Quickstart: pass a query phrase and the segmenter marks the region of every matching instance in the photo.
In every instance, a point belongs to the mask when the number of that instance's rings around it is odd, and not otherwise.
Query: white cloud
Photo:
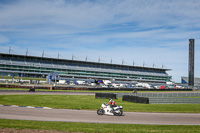
[[[39,28],[42,24],[44,27],[48,26],[52,26],[61,25],[66,26],[66,30],[70,27],[84,29],[101,28],[102,26],[115,24],[128,23],[136,23],[136,25],[140,25],[142,27],[147,27],[172,26],[186,25],[191,23],[197,19],[194,18],[199,18],[198,13],[200,9],[196,6],[200,4],[198,0],[194,2],[188,1],[145,1],[147,0],[137,1],[130,0],[122,1],[99,1],[95,2],[89,1],[84,1],[78,2],[74,1],[68,2],[70,1],[37,1],[24,1],[16,2],[10,5],[1,5],[1,11],[0,16],[1,20],[0,24],[6,24],[9,26],[13,26],[14,29],[22,28],[22,27],[26,29]],[[28,27],[34,25],[34,27]],[[195,22],[198,24],[199,21]]]
[[[179,81],[178,77],[185,75],[187,76],[187,51],[188,39],[192,38],[196,39],[196,44],[199,45],[200,18],[199,14],[200,10],[200,1],[196,0],[175,0],[177,1],[169,0],[170,1],[162,0],[108,0],[97,0],[93,1],[87,0],[75,0],[71,1],[63,0],[33,0],[18,0],[5,3],[0,2],[0,52],[6,51],[6,47],[12,46],[12,47],[16,53],[25,53],[27,47],[31,54],[40,56],[43,50],[52,57],[57,57],[58,50],[63,57],[71,58],[72,53],[84,61],[86,54],[91,60],[98,61],[99,56],[106,62],[110,62],[111,58],[117,63],[121,63],[122,59],[124,59],[126,63],[131,65],[133,61],[138,65],[142,66],[143,62],[151,67],[154,62],[159,68],[163,64],[168,68],[174,69],[169,73],[174,76],[175,80]],[[200,64],[198,58],[200,58],[199,52],[196,52],[197,59],[197,65]],[[197,46],[195,51],[200,51],[199,46]],[[196,67],[197,76],[200,70]]]

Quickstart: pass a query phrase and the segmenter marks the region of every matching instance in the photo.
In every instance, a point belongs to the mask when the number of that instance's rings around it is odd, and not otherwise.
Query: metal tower
[[[194,39],[189,39],[189,62],[188,77],[188,85],[190,86],[194,86]]]

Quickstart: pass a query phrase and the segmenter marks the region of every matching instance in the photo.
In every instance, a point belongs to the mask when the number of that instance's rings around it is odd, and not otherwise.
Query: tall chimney
[[[194,39],[189,39],[189,62],[188,77],[188,85],[190,86],[194,86]]]

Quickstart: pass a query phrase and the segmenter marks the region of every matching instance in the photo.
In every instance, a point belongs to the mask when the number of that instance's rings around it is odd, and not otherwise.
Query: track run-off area
[[[200,125],[200,114],[198,113],[158,113],[138,112],[124,112],[124,116],[113,116],[103,115],[101,116],[97,115],[97,111],[83,110],[60,109],[55,109],[33,108],[22,107],[12,106],[0,106],[0,119],[9,119],[26,120],[47,121],[71,122],[75,122],[96,123],[106,123],[127,124],[143,124],[164,125]],[[50,92],[38,92],[34,93],[22,92],[0,92],[0,95],[27,94],[41,94],[48,95],[49,93]],[[64,93],[60,92],[63,94],[68,95],[78,95],[79,93],[67,92],[69,93]],[[80,93],[81,96],[82,95],[94,95],[94,93]],[[59,94],[60,96],[60,93],[50,93],[52,94]]]

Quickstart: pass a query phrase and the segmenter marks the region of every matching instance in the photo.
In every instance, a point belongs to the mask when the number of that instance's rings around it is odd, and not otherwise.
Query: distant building
[[[188,84],[189,80],[189,78],[187,77],[181,77],[181,83],[184,84]],[[198,77],[194,78],[194,85],[200,85],[200,78],[196,78]]]
[[[26,77],[48,77],[53,80],[54,76],[47,76],[51,74],[49,73],[56,72],[58,76],[55,80],[62,79],[81,79],[104,80],[127,81],[143,82],[160,83],[165,83],[171,81],[171,77],[165,72],[171,70],[169,69],[149,67],[135,66],[114,64],[94,62],[63,59],[53,58],[41,57],[24,55],[10,54],[0,53],[0,75],[12,75]]]

